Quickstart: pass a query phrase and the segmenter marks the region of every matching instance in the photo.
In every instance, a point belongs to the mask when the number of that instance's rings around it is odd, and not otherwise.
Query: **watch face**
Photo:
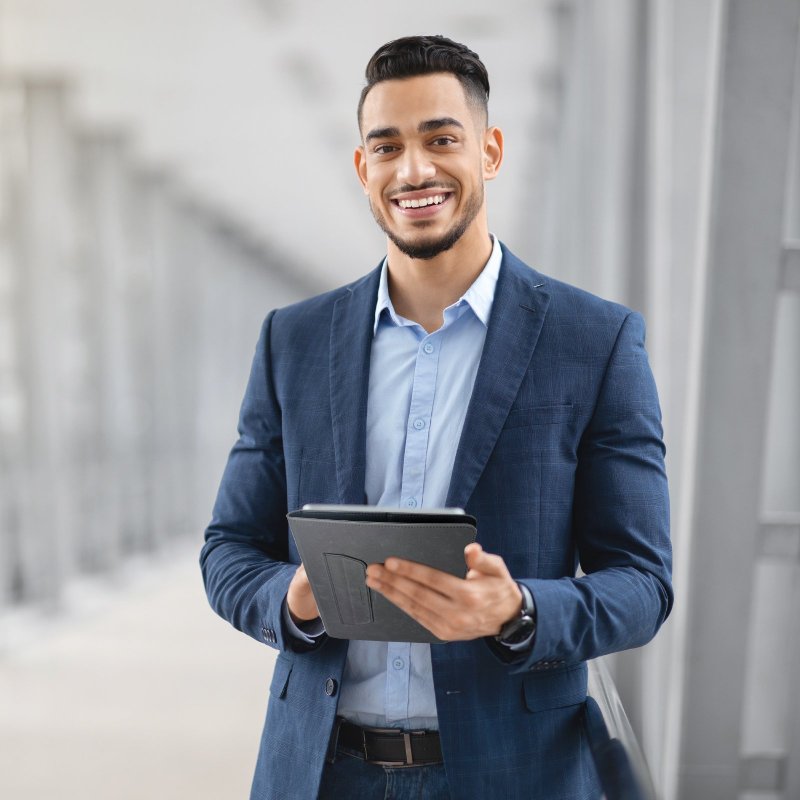
[[[501,635],[503,643],[510,644],[515,644],[520,642],[527,638],[533,630],[534,626],[534,620],[529,615],[523,615],[508,625]]]

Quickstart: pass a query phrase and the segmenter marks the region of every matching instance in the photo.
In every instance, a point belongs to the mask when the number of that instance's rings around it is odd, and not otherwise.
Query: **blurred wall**
[[[284,304],[310,291],[282,257],[242,234],[235,225],[187,193],[168,173],[137,162],[119,132],[82,130],[69,116],[69,88],[61,81],[7,79],[0,90],[0,307],[2,311],[2,347],[0,351],[0,514],[0,598],[4,606],[33,602],[57,604],[65,582],[78,573],[113,569],[126,555],[155,550],[165,540],[203,530],[224,457],[235,436],[235,420],[260,322],[268,307]]]

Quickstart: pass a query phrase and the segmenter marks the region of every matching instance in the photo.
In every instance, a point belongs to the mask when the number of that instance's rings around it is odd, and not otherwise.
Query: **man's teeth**
[[[446,195],[436,195],[430,197],[408,200],[399,200],[398,203],[401,208],[418,208],[427,206],[433,204],[440,204],[444,202]]]

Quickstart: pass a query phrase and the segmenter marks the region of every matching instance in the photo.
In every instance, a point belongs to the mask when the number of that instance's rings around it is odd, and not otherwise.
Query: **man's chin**
[[[421,260],[430,260],[453,248],[462,237],[466,231],[468,224],[462,223],[452,228],[443,235],[431,236],[418,235],[412,239],[400,237],[386,227],[382,226],[387,236],[402,253],[411,258]]]
[[[398,249],[405,255],[411,258],[421,260],[431,260],[442,253],[451,249],[456,243],[461,236],[454,239],[451,237],[440,237],[436,239],[421,239],[413,241],[404,240],[391,235],[389,237]]]

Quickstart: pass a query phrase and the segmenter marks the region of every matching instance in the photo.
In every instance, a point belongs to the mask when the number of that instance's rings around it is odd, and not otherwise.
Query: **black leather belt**
[[[400,767],[442,763],[442,755],[438,731],[419,730],[415,731],[405,731],[394,728],[375,728],[361,727],[338,717],[332,735],[328,756],[333,757],[337,746],[343,746],[358,752],[367,762],[384,766]]]

